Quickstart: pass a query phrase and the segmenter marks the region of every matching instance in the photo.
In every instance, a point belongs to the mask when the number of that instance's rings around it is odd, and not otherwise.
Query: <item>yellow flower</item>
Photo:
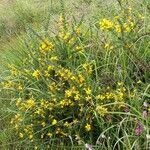
[[[23,87],[20,85],[18,85],[18,90],[23,90]]]
[[[66,121],[64,124],[65,127],[70,127],[71,125]]]
[[[15,84],[15,83],[11,81],[6,81],[8,82],[4,82],[1,84],[5,87],[3,88],[14,88]]]
[[[53,119],[52,124],[52,125],[56,125],[57,124],[57,120],[55,119]]]
[[[33,113],[43,116],[44,116],[44,112],[43,109],[39,108]]]
[[[54,70],[53,69],[54,67],[50,65],[49,65],[47,69],[48,69],[48,71]]]
[[[116,32],[120,33],[121,32],[121,28],[120,25],[115,25],[115,28]]]
[[[106,43],[104,47],[106,49],[112,50],[113,48],[113,47],[110,43]]]
[[[133,30],[134,24],[134,22],[130,22],[130,25]]]
[[[35,105],[35,101],[32,99],[30,99],[26,101],[26,107],[29,108],[36,106]]]
[[[68,98],[72,96],[72,90],[66,90],[65,92],[65,96],[68,97]]]
[[[39,79],[41,74],[39,70],[35,70],[32,75],[34,77],[38,80]]]
[[[33,135],[31,133],[29,136],[29,139],[32,139],[33,137]]]
[[[117,85],[119,86],[123,86],[123,82],[118,82]]]
[[[74,119],[73,122],[75,124],[77,124],[79,122],[78,119]]]
[[[84,63],[86,64],[83,64],[83,68],[86,69],[88,69],[89,64],[88,63]]]
[[[17,76],[19,72],[20,71],[16,69],[18,68],[13,67],[15,66],[9,65],[10,69],[12,75]]]
[[[79,84],[83,84],[84,80],[85,81],[84,77],[80,74],[79,73],[77,82],[79,82]]]
[[[80,98],[79,92],[78,94],[77,92],[74,98],[75,100],[79,100]]]
[[[145,17],[141,14],[139,14],[138,17],[142,20],[144,20]]]
[[[52,137],[52,133],[48,132],[47,135],[47,136]]]
[[[53,43],[48,41],[48,39],[46,39],[41,43],[40,50],[43,54],[44,53],[51,51],[54,47]]]
[[[92,99],[92,97],[88,95],[88,96],[85,97],[86,101],[88,101]]]
[[[44,76],[48,78],[49,76],[50,78],[50,75],[48,71],[45,71],[44,74]]]
[[[105,30],[112,29],[114,25],[112,21],[111,23],[111,21],[107,19],[103,19],[103,20],[99,22],[100,28],[103,30],[107,29]]]
[[[118,93],[114,96],[116,101],[120,101],[124,100],[124,93],[119,91],[120,92],[116,92]]]
[[[84,89],[87,95],[90,95],[92,92],[90,88],[89,87]]]
[[[92,66],[90,64],[86,63],[82,65],[84,69],[85,69],[88,74],[91,74],[93,70],[92,71]]]
[[[97,106],[96,109],[99,115],[103,117],[104,115],[108,113],[107,108],[105,108],[102,106]]]
[[[105,98],[105,96],[103,95],[97,95],[96,98],[96,100],[104,100]]]
[[[21,98],[20,98],[16,100],[16,105],[18,108],[21,102]]]
[[[69,38],[70,34],[69,32],[67,33],[63,36],[63,40],[67,40]]]
[[[106,96],[106,97],[109,101],[109,99],[113,99],[114,98],[114,94],[110,92],[109,94],[107,91]]]
[[[74,43],[75,42],[75,38],[73,37],[67,42],[70,44]]]
[[[57,56],[53,56],[49,59],[52,61],[57,61],[58,59],[58,57]]]
[[[88,133],[91,129],[91,125],[90,124],[86,124],[85,129]]]
[[[84,49],[80,46],[76,46],[76,51],[82,51]]]
[[[75,29],[75,33],[78,35],[80,35],[81,31],[79,27]]]
[[[130,26],[126,23],[124,23],[123,26],[124,31],[126,32],[130,32],[131,30]]]
[[[47,123],[43,122],[40,124],[44,127],[47,125],[45,124]]]
[[[24,134],[23,136],[23,133],[19,133],[19,137],[22,138],[23,138]]]

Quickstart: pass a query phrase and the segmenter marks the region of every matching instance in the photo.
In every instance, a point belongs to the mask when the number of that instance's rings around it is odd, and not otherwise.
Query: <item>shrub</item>
[[[70,23],[62,12],[58,22],[58,33],[53,37],[42,37],[30,29],[38,39],[32,36],[31,44],[26,44],[28,51],[24,51],[26,58],[21,61],[19,65],[9,65],[10,71],[10,75],[2,84],[4,90],[13,91],[13,96],[15,100],[15,113],[11,120],[11,124],[14,126],[17,136],[24,142],[29,141],[35,144],[35,150],[39,140],[48,145],[54,140],[54,144],[62,145],[84,144],[85,142],[95,144],[101,144],[105,147],[108,147],[106,137],[111,135],[106,131],[114,132],[123,138],[126,135],[124,143],[127,143],[130,133],[132,138],[136,138],[134,132],[139,136],[144,132],[142,127],[146,126],[146,119],[142,117],[141,110],[137,110],[132,107],[132,101],[140,99],[138,91],[134,88],[129,88],[128,85],[135,84],[135,87],[142,83],[143,79],[140,75],[134,76],[131,75],[136,62],[137,70],[141,70],[145,75],[147,67],[146,62],[140,59],[137,53],[133,52],[132,47],[139,47],[135,43],[139,37],[138,33],[141,28],[143,17],[132,13],[132,8],[124,8],[120,14],[111,19],[105,18],[101,19],[99,23],[96,24],[97,28],[93,29],[84,30],[85,26],[82,22],[76,23],[76,21]],[[104,37],[100,39],[96,33],[97,29]],[[112,140],[110,145],[119,144],[114,140]],[[122,122],[122,130],[116,125]],[[132,148],[130,141],[125,147]],[[125,131],[125,125],[128,125],[129,129]],[[144,138],[140,138],[142,144]],[[139,101],[141,106],[143,101]],[[137,83],[140,78],[142,81]],[[128,122],[123,120],[127,118]],[[104,132],[107,132],[104,137]],[[111,80],[107,82],[110,78]]]

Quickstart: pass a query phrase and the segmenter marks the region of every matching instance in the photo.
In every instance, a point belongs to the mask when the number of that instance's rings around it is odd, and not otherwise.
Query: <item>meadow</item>
[[[0,149],[5,150],[85,150],[148,150],[150,146],[150,41],[150,1],[146,0],[63,0],[0,0]]]

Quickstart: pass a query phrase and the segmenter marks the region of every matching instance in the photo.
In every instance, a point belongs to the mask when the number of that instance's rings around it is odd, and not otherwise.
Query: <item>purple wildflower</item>
[[[127,112],[125,113],[129,112],[129,108],[128,107],[124,107],[124,112]]]
[[[143,128],[142,124],[138,123],[138,124],[135,130],[135,135],[139,136],[139,134],[140,136],[143,130]]]

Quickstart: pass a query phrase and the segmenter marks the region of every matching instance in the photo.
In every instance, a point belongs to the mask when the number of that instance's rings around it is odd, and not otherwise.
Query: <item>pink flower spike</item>
[[[140,136],[143,130],[143,127],[139,122],[135,130],[135,135],[139,136],[139,134]]]
[[[143,118],[147,118],[148,114],[146,110],[144,110],[142,114]]]

